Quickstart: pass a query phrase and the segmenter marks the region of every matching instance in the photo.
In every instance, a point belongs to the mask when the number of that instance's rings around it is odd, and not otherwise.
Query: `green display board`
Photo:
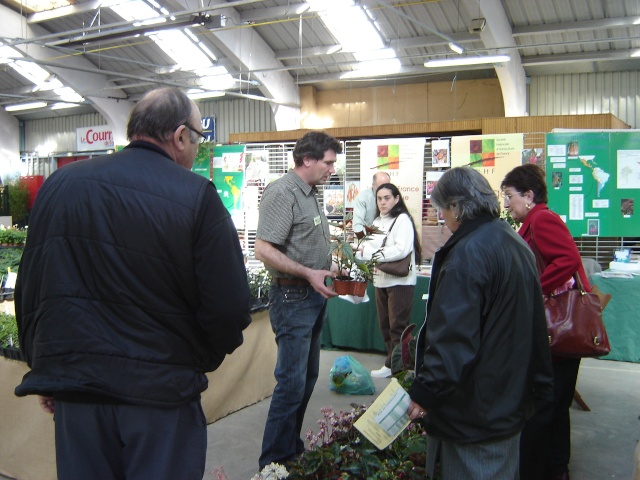
[[[640,211],[637,215],[634,210],[635,199],[640,193],[640,132],[585,132],[581,131],[546,134],[546,171],[549,196],[548,206],[563,218],[574,237],[587,236],[604,236],[609,237],[640,236]]]
[[[193,172],[203,176],[211,181],[211,160],[213,156],[213,145],[209,143],[199,145],[197,154],[192,169]]]
[[[221,198],[224,205],[232,216],[242,214],[242,189],[244,185],[245,157],[245,145],[215,145],[213,155],[213,181]]]

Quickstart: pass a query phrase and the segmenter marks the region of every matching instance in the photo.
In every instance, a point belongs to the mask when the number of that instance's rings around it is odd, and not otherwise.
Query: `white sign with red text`
[[[79,128],[76,129],[76,150],[80,151],[107,150],[114,149],[114,140],[111,128],[106,125],[102,126],[95,126]]]

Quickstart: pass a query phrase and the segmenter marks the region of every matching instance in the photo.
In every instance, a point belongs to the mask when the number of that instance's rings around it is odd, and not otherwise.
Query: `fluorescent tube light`
[[[635,57],[640,57],[640,50],[636,50],[635,52],[631,54],[631,57],[637,58]]]
[[[449,43],[448,45],[451,50],[458,54],[462,54],[464,50],[463,49],[463,48],[458,45],[454,43]]]
[[[47,102],[30,102],[32,103],[27,103],[11,105],[8,105],[4,107],[6,111],[19,111],[23,110],[32,109],[42,108],[47,106]]]
[[[443,59],[429,60],[423,64],[426,67],[443,67],[462,66],[484,64],[507,62],[510,61],[510,56],[506,55],[494,55],[490,56],[457,57],[455,58]]]
[[[51,105],[51,110],[65,109],[79,107],[80,105],[72,103],[68,103],[60,102],[61,103],[56,103]]]
[[[220,91],[208,91],[206,92],[199,92],[187,93],[188,98],[193,99],[191,100],[202,99],[211,98],[225,96],[224,92]]]

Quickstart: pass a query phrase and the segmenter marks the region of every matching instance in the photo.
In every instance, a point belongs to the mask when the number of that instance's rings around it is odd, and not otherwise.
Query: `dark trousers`
[[[173,408],[158,408],[128,405],[108,404],[78,403],[56,400],[54,413],[56,454],[58,480],[202,480],[205,468],[207,438],[206,421],[199,399],[182,406]]]
[[[554,400],[538,405],[534,415],[526,423],[521,435],[520,452],[520,480],[544,480],[568,471],[571,447],[570,436],[571,431],[569,409],[573,400],[576,382],[580,363],[580,359],[561,359],[553,363],[554,377]]]
[[[405,328],[409,325],[413,303],[414,285],[399,285],[397,286],[382,288],[375,288],[376,300],[376,305],[380,329],[386,346],[387,353],[384,366],[391,367],[391,358],[394,347],[400,343],[401,336]]]

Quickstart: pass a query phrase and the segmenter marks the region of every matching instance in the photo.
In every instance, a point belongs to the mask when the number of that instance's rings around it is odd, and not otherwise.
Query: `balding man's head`
[[[190,122],[197,107],[186,95],[176,88],[160,88],[147,93],[136,105],[130,115],[127,127],[127,136],[131,141],[144,137],[156,140],[161,143],[165,142],[178,127]],[[199,125],[189,125],[196,129]]]
[[[374,192],[375,192],[379,186],[386,183],[390,183],[390,177],[388,173],[384,172],[377,172],[373,175],[373,179],[372,186]]]

